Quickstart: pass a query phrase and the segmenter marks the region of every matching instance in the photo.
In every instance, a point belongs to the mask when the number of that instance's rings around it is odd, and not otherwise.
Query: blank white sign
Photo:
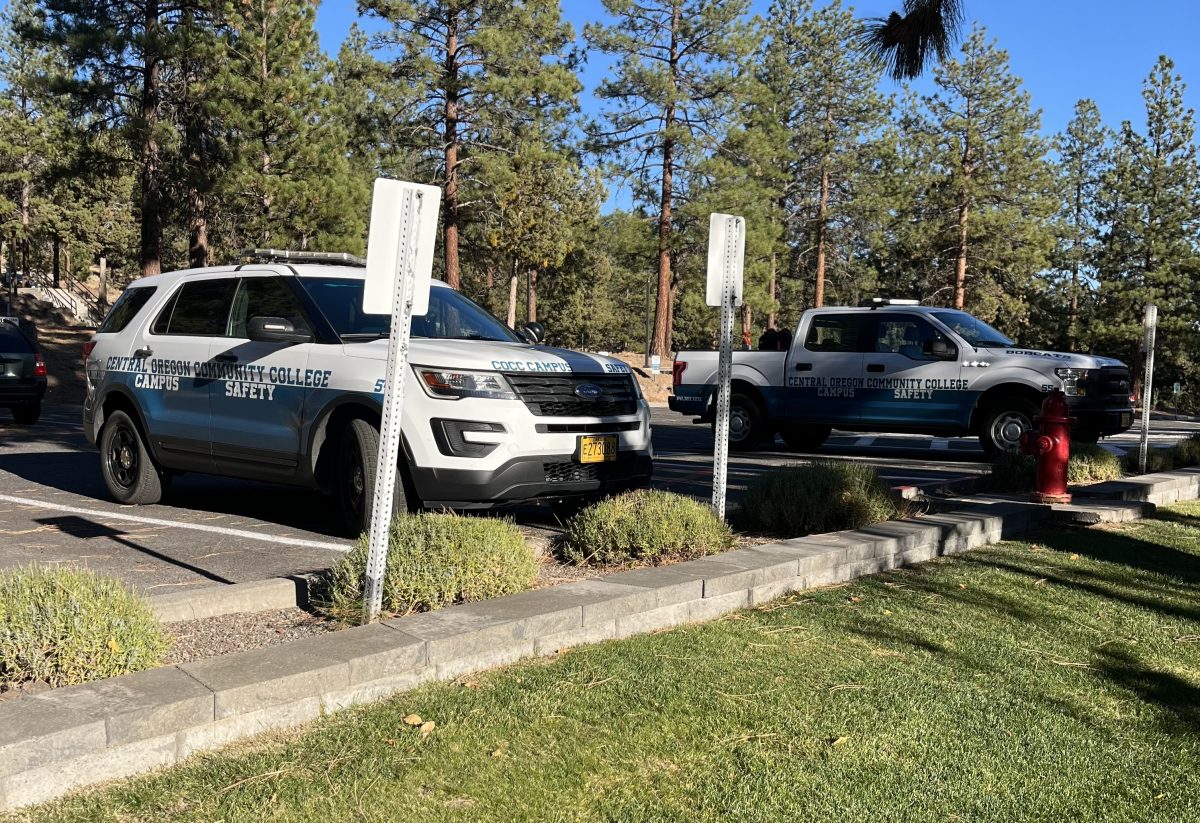
[[[441,192],[438,187],[378,177],[374,185],[368,245],[363,311],[372,314],[392,314],[396,286],[405,269],[405,257],[411,234],[416,233],[415,263],[413,267],[414,285],[413,316],[421,316],[427,312]]]

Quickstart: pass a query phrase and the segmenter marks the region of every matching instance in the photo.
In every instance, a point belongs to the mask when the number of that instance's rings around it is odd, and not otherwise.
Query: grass
[[[572,651],[559,657],[422,688],[387,702],[327,718],[305,732],[270,739],[29,813],[36,820],[492,820],[1067,821],[1200,821],[1200,503],[1164,509],[1157,519],[1120,528],[1058,531],[782,600],[711,623]],[[403,721],[410,712],[437,724],[427,737]]]

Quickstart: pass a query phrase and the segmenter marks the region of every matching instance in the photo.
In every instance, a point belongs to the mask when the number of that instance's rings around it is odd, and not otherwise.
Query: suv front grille
[[[505,373],[506,378],[518,396],[534,415],[556,417],[604,417],[633,414],[637,407],[637,397],[632,375],[552,375],[521,373]],[[594,400],[581,398],[575,394],[575,388],[585,384],[592,384],[601,388],[602,394]]]
[[[1129,368],[1121,366],[1105,366],[1100,371],[1097,394],[1100,399],[1116,405],[1128,405],[1131,391],[1131,385]]]

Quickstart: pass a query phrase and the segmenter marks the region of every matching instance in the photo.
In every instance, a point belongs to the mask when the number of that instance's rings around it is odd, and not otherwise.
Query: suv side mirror
[[[953,360],[957,359],[957,352],[953,346],[944,340],[938,339],[927,340],[924,347],[924,353],[938,360]]]
[[[534,344],[544,342],[546,335],[545,327],[541,323],[535,322],[531,322],[524,325],[521,331],[523,335],[529,343]]]
[[[256,316],[251,318],[247,324],[247,337],[253,342],[286,343],[307,343],[313,341],[313,334],[307,330],[297,330],[292,322],[284,318]]]

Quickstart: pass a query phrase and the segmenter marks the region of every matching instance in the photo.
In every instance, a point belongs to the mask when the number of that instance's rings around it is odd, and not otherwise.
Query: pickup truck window
[[[886,315],[878,317],[873,351],[877,353],[893,353],[900,354],[914,360],[936,360],[929,352],[931,343],[937,339],[951,345],[950,340],[925,320],[917,316],[905,315],[891,316]]]
[[[829,314],[816,316],[811,321],[805,341],[805,348],[810,351],[821,352],[858,352],[860,316],[855,314]]]
[[[973,346],[1000,347],[1004,348],[1016,345],[1013,341],[986,323],[965,312],[953,310],[931,312],[933,316],[939,320]]]

